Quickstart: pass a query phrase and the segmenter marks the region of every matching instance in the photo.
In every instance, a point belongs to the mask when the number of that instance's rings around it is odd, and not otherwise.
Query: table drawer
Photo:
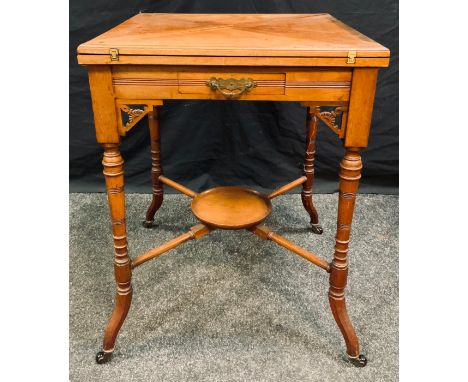
[[[240,98],[246,95],[282,95],[285,91],[285,87],[286,73],[257,73],[235,72],[180,72],[178,75],[178,89],[179,93],[184,94],[216,95],[220,98]],[[212,86],[208,85],[210,80]]]
[[[116,98],[125,99],[204,99],[227,100],[231,99],[248,100],[295,101],[347,102],[349,98],[352,75],[352,69],[334,68],[265,68],[258,72],[253,68],[235,68],[215,67],[211,68],[185,67],[137,66],[117,65],[112,68],[114,93]],[[220,83],[220,89],[211,87],[206,83],[212,78],[227,80],[233,79],[238,81],[252,79],[256,86],[244,92],[240,95],[228,96],[230,92],[239,92],[239,89],[229,90],[229,84]],[[242,88],[242,82],[233,84],[234,89],[238,84]],[[222,91],[228,94],[224,95]]]

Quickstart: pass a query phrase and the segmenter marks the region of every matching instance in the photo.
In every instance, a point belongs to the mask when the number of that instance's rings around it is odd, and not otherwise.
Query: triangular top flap
[[[390,57],[388,49],[346,25],[328,14],[181,14],[141,13],[129,19],[123,23],[78,47],[78,54],[83,55],[109,55],[110,49],[118,49],[119,55],[136,56],[204,56],[231,57],[348,57],[350,53],[358,57],[370,57],[381,58]]]

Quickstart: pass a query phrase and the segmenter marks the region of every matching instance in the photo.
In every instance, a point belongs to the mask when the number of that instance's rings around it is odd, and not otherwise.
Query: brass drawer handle
[[[225,97],[230,98],[236,98],[245,92],[249,91],[257,85],[254,80],[250,78],[235,79],[233,78],[226,79],[211,77],[206,83],[211,89],[216,90],[222,93]]]

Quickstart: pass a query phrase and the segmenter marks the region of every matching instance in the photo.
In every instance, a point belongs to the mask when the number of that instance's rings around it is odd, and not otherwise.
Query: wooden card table
[[[366,358],[360,354],[359,343],[346,309],[345,296],[348,268],[347,256],[354,205],[362,167],[360,150],[367,147],[378,69],[389,65],[389,50],[327,14],[138,14],[118,26],[78,47],[78,63],[87,65],[97,140],[104,148],[103,163],[115,250],[115,276],[117,287],[115,307],[104,334],[103,349],[95,357],[99,364],[111,359],[117,335],[129,310],[132,297],[131,276],[135,268],[189,240],[198,239],[217,229],[246,229],[263,239],[270,240],[313,263],[329,274],[330,287],[328,294],[331,310],[345,341],[349,359],[355,366],[366,366]],[[164,176],[161,168],[159,113],[165,99],[297,101],[307,108],[305,164],[303,176],[266,195],[242,187],[218,187],[197,193]],[[120,139],[146,115],[149,120],[151,146],[153,194],[144,225],[150,227],[163,200],[163,185],[169,186],[192,198],[192,211],[200,223],[178,237],[141,255],[131,258],[128,253],[125,213],[123,160],[119,148]],[[319,121],[332,130],[344,144],[345,152],[340,164],[339,199],[335,251],[331,262],[294,244],[261,223],[272,211],[272,199],[302,184],[301,200],[310,218],[312,232],[320,235],[322,231],[312,199],[314,168],[315,140]]]

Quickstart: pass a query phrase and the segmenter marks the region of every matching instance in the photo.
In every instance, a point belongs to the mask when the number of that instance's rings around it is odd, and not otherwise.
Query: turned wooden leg
[[[367,361],[365,357],[359,353],[359,342],[347,312],[345,297],[345,289],[347,281],[348,267],[347,257],[352,219],[354,209],[356,194],[361,174],[362,163],[358,148],[347,148],[345,155],[340,164],[340,175],[339,198],[337,228],[335,250],[330,272],[330,278],[329,301],[333,315],[337,323],[346,343],[348,357],[353,364],[357,366],[362,367],[366,365]]]
[[[309,214],[312,231],[317,234],[322,234],[323,230],[319,223],[317,212],[313,204],[312,195],[312,191],[314,179],[314,170],[315,144],[317,132],[318,119],[311,111],[309,106],[307,109],[307,121],[308,129],[306,145],[306,152],[304,166],[304,174],[307,179],[305,183],[303,183],[303,188],[301,193],[301,197],[304,207]]]
[[[163,185],[159,180],[159,176],[162,175],[162,170],[160,156],[160,138],[159,115],[159,108],[155,107],[154,110],[148,113],[148,118],[150,135],[151,145],[152,171],[152,179],[153,195],[151,204],[148,209],[146,215],[146,219],[143,225],[147,228],[149,228],[153,225],[154,219],[154,215],[161,206],[163,201]]]
[[[99,363],[107,362],[111,357],[114,347],[116,338],[121,327],[126,317],[131,304],[132,297],[131,274],[131,262],[127,252],[127,244],[125,218],[125,203],[123,169],[123,160],[120,154],[118,144],[104,144],[104,151],[103,164],[110,212],[112,224],[112,229],[115,253],[114,267],[117,290],[114,309],[105,331],[103,343],[103,350],[96,355],[96,361]]]

